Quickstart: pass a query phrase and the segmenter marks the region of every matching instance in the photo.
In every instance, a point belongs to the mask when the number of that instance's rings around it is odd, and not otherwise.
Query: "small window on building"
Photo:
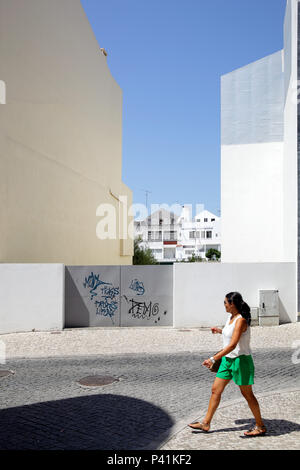
[[[208,222],[208,218],[204,218],[204,222]]]
[[[212,231],[207,231],[206,234],[206,238],[212,238]]]
[[[215,218],[213,218],[212,217],[211,222],[215,221]]]

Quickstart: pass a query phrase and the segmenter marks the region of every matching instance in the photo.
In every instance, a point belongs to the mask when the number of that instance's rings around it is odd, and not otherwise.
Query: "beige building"
[[[132,264],[133,239],[121,240],[119,234],[119,216],[121,225],[126,210],[119,201],[127,197],[128,207],[132,204],[132,192],[122,181],[122,92],[109,70],[106,56],[100,48],[81,4],[80,0],[0,0],[0,79],[6,89],[6,103],[0,105],[0,263],[62,263],[70,265],[101,264]],[[97,235],[97,224],[102,220],[97,209],[103,204],[110,204],[116,210],[117,236],[113,239],[100,239]]]

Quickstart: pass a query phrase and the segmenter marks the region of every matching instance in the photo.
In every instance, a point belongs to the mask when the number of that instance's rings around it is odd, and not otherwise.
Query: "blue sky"
[[[81,0],[100,47],[104,47],[108,53],[107,61],[112,74],[123,91],[123,160],[122,179],[133,190],[133,202],[146,204],[145,190],[151,191],[148,196],[148,207],[152,204],[192,204],[195,210],[196,204],[204,204],[205,208],[219,215],[220,203],[220,76],[283,48],[283,25],[286,0]]]

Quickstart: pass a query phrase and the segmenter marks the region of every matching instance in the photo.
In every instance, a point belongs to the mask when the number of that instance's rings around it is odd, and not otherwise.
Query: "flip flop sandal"
[[[252,428],[244,433],[245,436],[248,437],[255,437],[265,435],[267,431],[265,427],[266,426],[260,426],[262,427],[256,426]],[[253,434],[250,434],[251,433]]]
[[[207,426],[205,424],[198,422],[194,423],[188,424],[188,426],[195,430],[201,430],[205,432],[209,432],[210,431],[206,429],[205,430],[203,426]]]

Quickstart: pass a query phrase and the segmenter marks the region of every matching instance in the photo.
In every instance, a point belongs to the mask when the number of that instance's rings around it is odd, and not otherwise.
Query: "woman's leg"
[[[227,385],[231,379],[223,379],[216,377],[212,387],[212,391],[207,412],[205,417],[202,422],[202,427],[200,423],[195,423],[189,426],[195,429],[202,429],[206,431],[210,430],[210,424],[214,414],[220,402],[222,393]]]
[[[253,393],[252,389],[252,385],[246,385],[244,386],[239,386],[242,394],[244,396],[248,403],[249,407],[251,410],[255,418],[256,424],[256,425],[260,427],[264,426],[261,415],[260,410],[260,408],[257,400]]]

